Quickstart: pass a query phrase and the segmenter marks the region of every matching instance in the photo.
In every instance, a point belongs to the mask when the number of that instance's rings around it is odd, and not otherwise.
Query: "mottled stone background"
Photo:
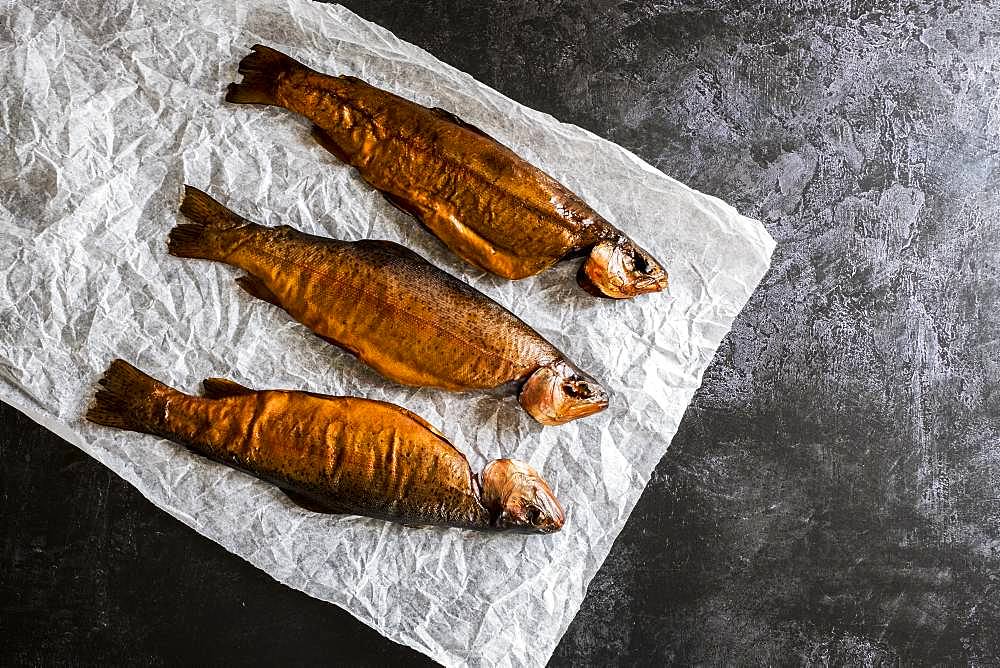
[[[553,659],[553,664],[993,664],[1000,662],[1000,341],[1000,270],[1000,92],[1000,5],[974,2],[735,2],[355,0],[345,5],[512,97],[617,142],[696,189],[717,195],[763,221],[779,243],[771,271],[723,344],[674,441]],[[160,664],[187,661],[380,663],[423,658],[388,642],[340,610],[285,588],[156,509],[110,472],[5,406],[0,411],[0,664],[125,661]]]

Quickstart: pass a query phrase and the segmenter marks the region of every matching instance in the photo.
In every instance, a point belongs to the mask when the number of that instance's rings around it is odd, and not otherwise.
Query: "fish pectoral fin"
[[[291,501],[300,507],[311,512],[327,514],[340,514],[335,510],[330,508],[299,492],[287,489],[282,487],[281,489]]]
[[[215,399],[254,394],[256,391],[243,385],[227,379],[219,378],[207,378],[202,381],[205,397]]]
[[[311,131],[313,138],[324,148],[331,153],[341,161],[349,165],[351,164],[350,156],[346,152],[342,150],[332,137],[324,130],[314,124]]]
[[[460,117],[453,113],[439,107],[434,107],[429,110],[435,115],[454,124],[476,133],[498,144],[501,143],[478,127],[465,121]]]
[[[281,308],[284,308],[275,294],[259,279],[253,276],[247,275],[236,278],[236,283],[245,291],[252,296],[272,304]]]

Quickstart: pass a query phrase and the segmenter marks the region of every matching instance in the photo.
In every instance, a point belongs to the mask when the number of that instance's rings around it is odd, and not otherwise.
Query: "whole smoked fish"
[[[560,183],[482,131],[440,108],[427,108],[349,76],[334,77],[314,71],[286,55],[260,44],[238,65],[244,81],[230,84],[226,98],[229,102],[275,105],[306,116],[314,125],[314,137],[335,156],[358,169],[362,177],[401,210],[413,215],[460,257],[482,269],[512,280],[534,275],[567,258],[589,255],[577,274],[578,283],[593,295],[624,299],[666,289],[669,279],[661,264]]]
[[[548,533],[561,529],[565,514],[548,485],[531,466],[513,459],[492,460],[476,477],[464,456],[445,437],[418,416],[394,404],[351,397],[337,397],[297,391],[255,391],[225,379],[205,379],[203,397],[187,395],[156,380],[121,360],[112,361],[86,419],[98,424],[162,436],[218,462],[241,470],[281,487],[295,503],[315,512],[361,515],[408,524],[449,526],[485,530]]]
[[[393,242],[368,240],[348,242],[304,234],[287,226],[270,228],[245,220],[197,189],[187,186],[181,210],[193,223],[179,225],[169,233],[168,251],[175,256],[214,260],[238,267],[250,274],[236,280],[249,294],[279,306],[325,340],[345,349],[388,378],[407,385],[437,387],[455,391],[492,388],[522,380],[519,402],[540,424],[555,425],[598,412],[608,406],[608,394],[596,380],[576,368],[559,350],[510,312],[481,293],[423,260],[420,256]]]

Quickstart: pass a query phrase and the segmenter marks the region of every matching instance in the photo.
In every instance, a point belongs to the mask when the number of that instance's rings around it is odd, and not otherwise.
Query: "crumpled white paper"
[[[109,466],[162,508],[291,587],[339,605],[387,636],[447,664],[542,665],[547,661],[663,453],[716,348],[767,268],[774,243],[759,223],[670,179],[616,145],[518,104],[343,8],[297,0],[249,3],[142,0],[124,3],[47,1],[10,5],[0,24],[4,96],[0,117],[7,148],[0,165],[0,397]],[[258,388],[294,388],[388,400],[407,407],[441,428],[479,471],[487,460],[507,455],[528,460],[549,480],[569,513],[564,531],[550,536],[497,535],[446,529],[414,529],[370,519],[307,514],[266,483],[200,458],[165,440],[90,425],[81,420],[98,378],[113,357],[122,357],[181,390],[196,391],[201,378],[222,375]],[[398,387],[308,332],[278,309],[248,297],[234,285],[236,271],[220,264],[170,257],[164,250],[184,182],[198,186],[254,221],[348,239],[379,238],[399,241],[493,297],[527,321],[615,393],[610,409],[597,416],[556,428],[537,425],[518,405],[512,390],[464,394]],[[477,125],[562,181],[669,266],[670,292],[621,302],[591,298],[574,284],[575,262],[523,281],[510,282],[472,270],[309,138],[307,122],[281,109],[224,104],[222,95],[240,60],[256,41],[273,46],[324,72],[354,75],[422,103],[446,108]]]

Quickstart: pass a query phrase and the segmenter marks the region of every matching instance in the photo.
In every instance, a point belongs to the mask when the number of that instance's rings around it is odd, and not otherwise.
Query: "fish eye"
[[[630,253],[635,270],[640,273],[645,274],[650,273],[651,266],[644,255],[636,249],[633,249]]]
[[[540,522],[542,518],[542,514],[540,510],[533,506],[528,509],[527,516],[528,520],[532,525],[536,525]]]
[[[576,399],[585,399],[589,398],[594,394],[586,381],[578,380],[570,381],[564,383],[562,388],[565,394]]]

